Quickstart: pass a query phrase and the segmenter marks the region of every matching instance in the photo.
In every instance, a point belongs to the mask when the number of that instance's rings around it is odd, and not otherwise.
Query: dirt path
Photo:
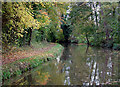
[[[40,55],[52,48],[54,45],[55,47],[55,44],[51,44],[47,46],[48,47],[42,48],[34,49],[26,51],[20,51],[7,55],[4,54],[2,57],[2,64],[7,64],[13,62],[17,60],[26,58],[31,56]]]

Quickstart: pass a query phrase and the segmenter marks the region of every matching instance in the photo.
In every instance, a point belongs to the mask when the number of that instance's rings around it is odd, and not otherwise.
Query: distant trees
[[[74,28],[72,32],[73,32],[71,36],[76,37],[77,40],[78,38],[79,42],[81,39],[81,42],[84,41],[89,44],[89,39],[94,30],[93,26],[94,28],[94,23],[91,16],[92,14],[92,10],[90,6],[85,2],[81,3],[83,2],[78,2],[80,3],[72,3],[71,7],[72,9],[70,13],[70,18],[69,19],[71,22],[72,26],[75,26],[72,28]]]
[[[64,40],[63,40],[66,43],[70,42],[69,38],[70,38],[70,35],[72,31],[72,29],[70,28],[70,24],[69,21],[67,19],[68,14],[64,15],[64,16],[62,15],[62,18],[64,21],[62,21],[61,27],[63,31],[63,35],[64,35]],[[65,22],[64,22],[65,21]]]
[[[71,11],[69,15],[70,16],[69,20],[71,21],[71,26],[74,26],[74,28],[71,35],[72,36],[77,37],[75,38],[81,42],[87,43],[89,44],[98,46],[113,47],[113,45],[118,44],[120,44],[119,37],[119,32],[120,28],[118,28],[118,12],[117,7],[118,9],[118,3],[116,2],[113,3],[109,2],[104,3],[100,2],[83,2],[78,3],[72,3],[71,7]]]

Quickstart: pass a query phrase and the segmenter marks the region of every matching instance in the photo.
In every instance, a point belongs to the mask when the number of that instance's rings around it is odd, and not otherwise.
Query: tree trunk
[[[89,46],[89,41],[87,33],[86,36],[87,43]]]
[[[29,47],[31,45],[30,42],[31,42],[32,34],[32,28],[29,28],[29,32],[27,33],[29,33],[29,37],[27,38],[29,38],[28,43]]]
[[[119,32],[118,37],[118,41],[120,41],[120,2],[119,0],[118,11],[118,34]]]
[[[101,8],[101,13],[103,17],[104,18],[100,20],[103,20],[103,23],[105,31],[106,37],[105,35],[106,39],[106,43],[108,44],[109,40],[109,30],[107,26],[107,23],[104,17],[104,13],[102,9]],[[100,9],[101,7],[101,3],[99,3],[100,5]]]

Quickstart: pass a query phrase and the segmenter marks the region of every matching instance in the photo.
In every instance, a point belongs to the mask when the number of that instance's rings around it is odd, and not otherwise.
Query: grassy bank
[[[105,44],[101,43],[101,44],[90,43],[89,42],[89,46],[100,47],[105,48],[109,48],[115,50],[120,50],[120,44],[115,43],[111,44]],[[86,45],[84,44],[88,45],[87,43],[76,43],[79,45]]]
[[[33,54],[29,56],[29,57],[24,58],[17,60],[16,61],[5,64],[2,65],[2,70],[3,76],[2,74],[3,79],[2,77],[3,80],[8,79],[17,75],[20,75],[25,72],[32,69],[33,68],[34,68],[46,62],[47,61],[49,61],[56,58],[60,55],[62,54],[63,48],[60,44],[54,44],[52,47],[48,48],[42,48],[41,51],[36,50],[34,50],[34,52],[30,51],[33,53],[35,52],[36,51],[36,52],[33,56]],[[41,52],[42,50],[46,50],[45,51]],[[49,47],[49,45],[47,46]],[[33,48],[35,49],[37,48]]]

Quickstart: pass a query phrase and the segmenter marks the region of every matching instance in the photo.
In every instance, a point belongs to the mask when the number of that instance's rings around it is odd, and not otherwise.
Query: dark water
[[[65,48],[62,56],[60,59],[54,60],[47,63],[42,66],[38,66],[38,67],[20,76],[15,77],[9,80],[7,80],[2,84],[7,85],[95,85],[106,84],[113,85],[111,84],[120,85],[120,73],[119,75],[120,69],[120,51],[113,51],[109,49],[97,48],[89,47],[89,48],[85,45],[69,45],[69,46]]]

